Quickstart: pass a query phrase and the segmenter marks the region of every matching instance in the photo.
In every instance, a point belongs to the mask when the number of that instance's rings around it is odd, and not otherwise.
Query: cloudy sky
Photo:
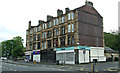
[[[11,39],[16,36],[22,36],[22,37],[24,40],[24,45],[25,47],[26,35],[26,30],[28,27],[28,21],[32,21],[32,26],[38,25],[38,20],[42,20],[46,21],[46,17],[47,15],[51,15],[55,17],[57,14],[57,9],[60,9],[64,11],[65,14],[65,8],[68,7],[72,10],[78,7],[80,7],[84,5],[86,0],[1,0],[0,3],[0,42],[4,41],[5,40]],[[103,17],[104,29],[105,32],[109,32],[113,31],[118,30],[118,4],[119,0],[90,0],[88,1],[92,1],[95,8]]]

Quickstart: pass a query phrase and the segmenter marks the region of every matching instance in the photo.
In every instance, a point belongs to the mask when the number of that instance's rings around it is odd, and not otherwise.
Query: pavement
[[[10,60],[5,60],[4,62],[8,63],[22,65],[26,66],[30,66],[34,67],[32,66],[39,67],[45,67],[50,68],[63,69],[67,71],[77,71],[77,72],[81,71],[85,71],[92,72],[92,63],[86,64],[82,64],[68,65],[57,65],[54,63],[36,63],[36,64],[35,66],[33,62],[29,62],[27,63],[23,60],[14,61]],[[107,71],[112,72],[117,72],[118,70],[118,64],[120,63],[116,62],[105,62],[103,63],[97,63],[95,66],[95,72]]]

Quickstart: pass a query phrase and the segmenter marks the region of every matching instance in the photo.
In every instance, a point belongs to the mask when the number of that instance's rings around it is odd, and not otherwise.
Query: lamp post
[[[13,41],[11,42],[12,46],[12,48],[11,51],[12,49],[11,53],[12,61],[13,59]]]

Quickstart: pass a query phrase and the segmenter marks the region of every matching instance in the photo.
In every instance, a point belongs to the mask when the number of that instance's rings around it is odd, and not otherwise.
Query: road
[[[34,67],[33,63],[28,63],[20,62],[22,63],[18,62],[19,63],[15,62],[15,65],[12,61],[12,63],[9,63],[3,62],[1,67],[2,67],[2,71],[87,71],[91,72],[92,70],[91,63],[87,64],[83,64],[69,65],[54,65],[50,64],[52,65],[44,64],[38,64],[35,66]],[[104,71],[116,71],[117,68],[118,70],[118,62],[106,62],[102,63],[97,63],[95,66],[95,70],[96,72],[99,71],[97,72]]]
[[[2,71],[66,71],[62,69],[48,68],[45,66],[46,67],[41,66],[43,67],[31,66],[19,65],[15,64],[5,63],[3,61],[2,66]]]

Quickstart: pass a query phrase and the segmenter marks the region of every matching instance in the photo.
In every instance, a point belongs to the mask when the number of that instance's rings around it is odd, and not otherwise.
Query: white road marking
[[[83,69],[84,68],[79,69],[82,71]]]
[[[13,70],[16,71],[18,70]]]

